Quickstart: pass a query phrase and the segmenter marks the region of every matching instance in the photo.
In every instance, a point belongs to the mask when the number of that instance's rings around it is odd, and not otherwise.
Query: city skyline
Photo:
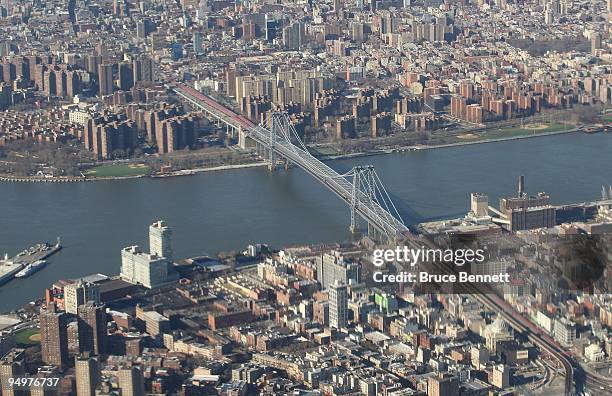
[[[0,0],[0,250],[8,251],[0,260],[0,395],[294,395],[313,396],[606,395],[612,392],[612,192],[609,154],[612,149],[612,0],[334,0],[229,2],[221,0]]]

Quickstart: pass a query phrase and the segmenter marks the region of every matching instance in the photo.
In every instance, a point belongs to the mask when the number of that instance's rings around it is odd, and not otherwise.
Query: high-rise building
[[[325,254],[317,261],[317,280],[320,282],[322,289],[327,289],[330,285],[334,284],[336,280],[348,286],[352,282],[357,283],[359,282],[360,276],[359,265],[346,259],[337,251],[333,251]]]
[[[76,314],[78,313],[78,307],[88,302],[100,303],[100,288],[98,284],[87,282],[78,281],[64,286],[64,293],[65,309],[67,313]]]
[[[283,43],[285,47],[290,50],[299,50],[304,42],[305,38],[305,27],[304,22],[296,21],[283,29]]]
[[[348,294],[346,285],[336,280],[334,284],[329,287],[329,320],[331,328],[339,329],[347,326],[348,298]]]
[[[119,70],[119,86],[121,90],[126,91],[130,90],[134,85],[134,81],[133,76],[134,76],[132,64],[127,62],[119,63],[118,72]]]
[[[56,69],[55,72],[55,81],[56,85],[55,92],[56,96],[61,97],[67,96],[66,95],[67,89],[66,70],[60,69]]]
[[[146,82],[151,82],[154,80],[153,63],[150,57],[144,55],[140,55],[134,58],[133,63],[134,83],[137,83],[141,81]]]
[[[16,78],[16,69],[15,65],[14,65],[8,61],[6,61],[1,65],[2,73],[2,78],[4,82],[10,82],[15,80]]]
[[[554,320],[554,338],[562,345],[567,347],[572,346],[576,338],[576,324],[570,320],[569,320],[564,317]]]
[[[78,330],[79,348],[80,352],[88,352],[93,355],[97,355],[104,354],[106,350],[107,336],[107,317],[104,305],[99,305],[91,302],[78,306]]]
[[[85,129],[83,138],[86,149],[92,151],[97,155],[98,159],[108,159],[112,158],[116,150],[121,150],[125,153],[130,153],[136,146],[138,142],[138,130],[135,123],[130,120],[121,119],[117,117],[99,117],[88,119]]]
[[[68,98],[72,98],[80,93],[81,93],[81,79],[79,74],[75,71],[69,71],[71,70],[65,72],[66,80],[66,95]]]
[[[134,284],[139,284],[149,288],[153,288],[164,284],[171,280],[168,271],[169,262],[167,258],[153,255],[142,252],[138,246],[131,246],[123,249],[121,253],[122,258],[121,275],[121,279]]]
[[[545,20],[545,24],[550,25],[552,25],[554,22],[554,13],[551,8],[546,7],[544,13]]]
[[[279,25],[279,22],[268,14],[265,14],[265,37],[266,41],[271,43],[277,37]]]
[[[602,48],[602,35],[599,33],[593,33],[592,37],[591,38],[591,53],[595,56],[596,52]]]
[[[136,37],[141,40],[144,40],[146,37],[146,29],[145,22],[142,20],[136,22]]]
[[[196,119],[191,115],[183,115],[162,120],[157,124],[155,132],[156,134],[155,139],[159,153],[169,153],[191,146],[195,143],[196,133],[195,124],[196,126]]]
[[[57,95],[56,75],[55,70],[49,69],[44,71],[43,76],[43,88],[45,96],[49,97]]]
[[[77,396],[95,396],[97,387],[100,383],[100,379],[101,375],[100,370],[100,364],[96,358],[87,356],[76,356],[75,360],[76,380]]]
[[[0,82],[0,110],[4,110],[9,107],[12,103],[12,86],[8,83]]]
[[[193,49],[196,54],[200,54],[202,51],[202,37],[200,33],[198,32],[194,32],[193,35],[192,39]]]
[[[68,363],[68,344],[67,327],[68,317],[66,313],[62,312],[58,312],[54,302],[52,302],[40,308],[40,326],[41,342],[42,360],[48,364],[63,367]]]
[[[162,220],[159,220],[150,225],[149,230],[150,253],[158,257],[164,257],[171,260],[173,256],[171,242],[172,232],[171,228],[167,226],[166,222]]]
[[[133,366],[129,368],[124,368],[118,371],[118,381],[122,396],[140,396],[145,394],[144,383],[144,379],[142,371],[139,366]]]
[[[33,81],[35,76],[36,65],[40,63],[41,59],[36,55],[30,55],[26,57],[28,58],[27,59],[29,70],[28,75],[29,73],[29,78],[32,82]]]
[[[98,72],[99,92],[100,96],[103,96],[112,94],[114,89],[113,68],[112,64],[108,63],[103,63],[98,66]]]
[[[25,396],[28,392],[21,390],[12,389],[10,379],[20,376],[25,374],[25,364],[24,359],[25,355],[23,350],[12,350],[3,357],[0,357],[0,394],[4,396]]]

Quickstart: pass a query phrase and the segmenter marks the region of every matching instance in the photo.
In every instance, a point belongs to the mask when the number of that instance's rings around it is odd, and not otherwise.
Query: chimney
[[[519,177],[518,184],[518,196],[519,198],[523,197],[524,193],[524,175],[520,175]]]

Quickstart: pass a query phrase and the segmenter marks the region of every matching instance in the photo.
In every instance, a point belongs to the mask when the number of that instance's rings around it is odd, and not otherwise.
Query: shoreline
[[[151,175],[114,176],[106,177],[93,177],[89,178],[77,177],[30,177],[24,176],[20,177],[0,175],[0,182],[27,183],[65,183],[88,182],[110,181],[134,179],[145,178],[161,178],[185,176],[193,175],[197,173],[218,171],[266,166],[266,162],[255,162],[250,163],[231,165],[222,165],[213,167],[178,170],[164,175],[159,175],[155,176]]]
[[[144,178],[158,178],[162,179],[171,177],[188,176],[204,172],[210,172],[267,166],[266,162],[252,162],[248,163],[231,165],[222,165],[211,167],[179,170],[163,175],[143,175],[121,176],[83,178],[81,177],[30,177],[26,176],[20,177],[0,175],[0,182],[31,183],[60,183],[108,181],[122,180]],[[365,152],[355,152],[357,153],[323,155],[316,157],[322,161],[335,160],[399,153],[410,151],[421,151],[491,143],[528,139],[581,132],[581,127],[571,129],[552,132],[547,132],[518,136],[503,137],[470,141],[440,144],[426,145],[416,145],[393,148],[376,149]]]
[[[409,151],[421,151],[457,147],[470,145],[483,144],[534,138],[573,133],[581,132],[580,128],[572,128],[574,129],[560,131],[539,133],[531,135],[513,136],[460,142],[428,145],[415,145],[396,148],[391,148],[379,149],[366,152],[362,152],[334,155],[324,155],[317,158],[325,160],[347,159],[359,157],[397,153]]]
[[[231,165],[221,165],[213,167],[201,168],[188,169],[176,171],[169,174],[168,173],[168,177],[188,175],[198,173],[207,172],[211,172],[227,170],[248,168],[264,166],[267,166],[267,163],[263,162],[252,162],[250,163],[239,164]]]

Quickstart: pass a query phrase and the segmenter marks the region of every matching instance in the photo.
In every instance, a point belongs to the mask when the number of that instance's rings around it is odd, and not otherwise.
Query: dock
[[[37,261],[46,259],[59,251],[62,247],[58,238],[56,245],[51,245],[47,243],[39,243],[31,247],[20,252],[12,258],[5,256],[4,260],[0,260],[0,285],[7,283],[15,277],[15,274],[28,265]]]

